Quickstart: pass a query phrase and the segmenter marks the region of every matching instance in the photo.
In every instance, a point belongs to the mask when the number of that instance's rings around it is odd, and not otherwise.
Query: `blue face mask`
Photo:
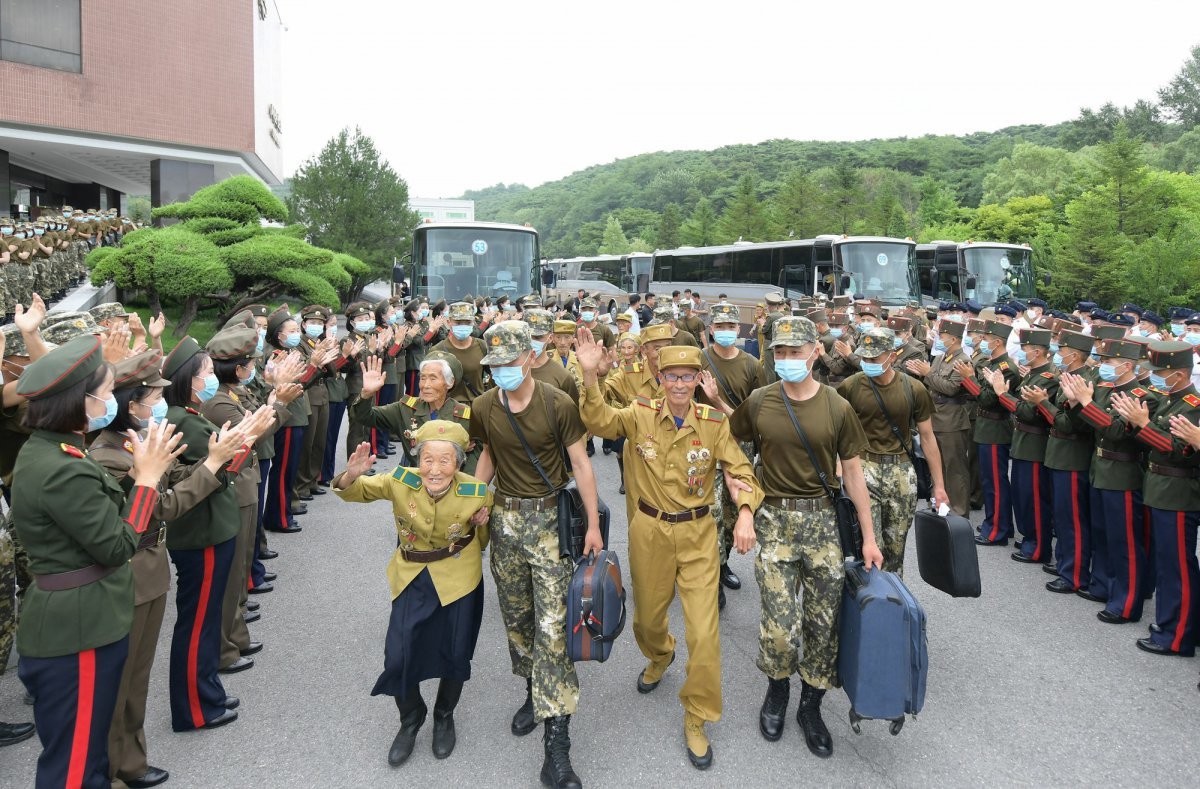
[[[211,373],[204,377],[205,386],[202,390],[196,391],[196,398],[202,403],[207,401],[215,395],[218,389],[219,383],[216,375]]]
[[[589,323],[595,320],[596,314],[594,311],[583,311],[580,316],[583,322]]]
[[[832,327],[830,330],[831,335],[835,338],[841,338],[844,332],[843,328],[839,327]]]
[[[1019,365],[1024,366],[1028,363],[1027,353],[1022,349],[1016,349],[1012,355],[1013,360]]]
[[[165,399],[159,399],[151,408],[151,414],[152,420],[156,423],[162,422],[166,419],[168,410],[168,405]]]
[[[374,328],[375,324],[370,321],[359,321],[354,323],[354,328],[358,333],[363,334],[369,333]]]
[[[978,346],[980,353],[987,355],[991,352],[990,344],[988,340],[980,340]]]
[[[867,320],[859,323],[859,327],[862,331],[866,331],[875,328],[875,322]]]
[[[883,364],[874,362],[862,361],[861,364],[861,369],[864,374],[871,378],[877,377],[883,374],[885,370],[885,366]]]
[[[946,350],[945,344],[940,338],[934,341],[933,350],[935,353],[944,354]]]
[[[473,327],[468,325],[454,325],[451,329],[452,335],[459,340],[465,340],[471,336]]]
[[[1168,389],[1168,383],[1164,377],[1152,372],[1149,377],[1150,385],[1156,389],[1167,391]]]
[[[492,378],[498,387],[506,391],[514,391],[519,388],[525,378],[522,366],[517,366],[492,368],[491,371]]]
[[[1186,329],[1186,324],[1181,324],[1171,323],[1171,331],[1173,335],[1177,337],[1181,336],[1185,333]]]
[[[1056,342],[1051,342],[1049,347],[1050,353],[1057,353],[1060,349],[1060,344]]]
[[[421,308],[418,313],[418,318],[421,319],[428,317],[429,313],[429,309],[425,308]],[[388,321],[393,323],[394,321]]]
[[[386,322],[390,325],[394,325],[400,323],[402,319],[402,315],[399,313],[394,313],[388,317]],[[422,316],[423,318],[426,311],[422,311]]]
[[[731,347],[736,341],[738,334],[737,330],[720,330],[713,333],[714,339],[717,343],[723,347]]]
[[[298,346],[300,342],[300,333],[295,333],[293,334],[289,334],[284,337],[283,342],[284,347],[293,348]]]
[[[782,381],[793,383],[799,383],[805,380],[809,376],[809,372],[807,361],[802,359],[777,359],[775,362],[775,372]]]
[[[102,401],[105,405],[105,415],[98,417],[89,417],[88,422],[88,432],[93,432],[107,427],[116,417],[118,410],[118,406],[115,396],[110,395],[106,400]],[[98,400],[95,396],[89,394],[88,396]]]
[[[900,336],[894,336],[893,346],[896,350],[900,348],[906,343]]]
[[[1134,331],[1138,335],[1142,337],[1147,337],[1150,335],[1150,331],[1145,329],[1138,329]]]
[[[1094,360],[1099,361],[1100,357],[1097,351],[1094,350],[1090,352],[1089,357]]]
[[[1098,369],[1098,374],[1101,379],[1106,382],[1112,382],[1116,381],[1118,377],[1115,366],[1110,363],[1102,363]]]
[[[545,342],[531,339],[531,343],[533,350],[535,354],[540,355],[543,351],[545,347]]]
[[[972,351],[975,347],[975,342],[972,338],[968,336],[964,336],[963,341],[963,348],[967,351]]]
[[[1056,352],[1053,357],[1053,362],[1059,369],[1067,367],[1061,354]]]
[[[265,329],[260,329],[258,333],[258,340],[256,348],[257,352],[261,354],[264,350],[264,346],[266,331]]]
[[[309,324],[305,324],[305,332],[308,337],[315,339],[321,336],[325,329],[324,324],[317,325]]]
[[[251,364],[250,369],[248,376],[244,379],[239,379],[242,384],[248,384],[254,380],[256,376],[256,368]]]
[[[1200,345],[1200,334],[1189,334],[1191,333],[1185,335],[1183,339],[1194,347]]]

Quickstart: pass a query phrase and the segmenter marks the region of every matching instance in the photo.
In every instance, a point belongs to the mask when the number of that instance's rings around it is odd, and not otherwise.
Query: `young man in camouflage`
[[[862,530],[864,559],[869,566],[881,567],[883,558],[875,539],[868,491],[859,457],[867,450],[867,439],[853,409],[830,388],[819,383],[810,373],[821,352],[817,328],[805,318],[783,317],[774,322],[772,343],[779,382],[756,390],[733,412],[729,427],[736,440],[758,442],[762,459],[761,478],[765,496],[754,525],[760,547],[754,569],[762,598],[758,667],[768,678],[768,691],[760,712],[760,732],[771,742],[781,738],[790,695],[790,676],[799,672],[803,688],[796,716],[810,751],[820,757],[832,756],[832,740],[820,714],[821,699],[837,678],[838,624],[845,575],[835,511],[792,419],[793,413],[826,478],[836,485],[836,467],[840,458],[844,491],[854,501]],[[796,655],[802,644],[803,660]]]
[[[932,426],[933,402],[925,386],[910,376],[895,369],[895,335],[892,329],[876,327],[864,332],[858,348],[861,370],[836,387],[837,391],[851,406],[861,422],[869,444],[861,462],[871,499],[872,521],[878,529],[884,570],[902,574],[906,541],[917,507],[916,474],[907,454],[913,450],[913,428],[919,433],[922,449],[932,475],[934,508],[947,501],[943,483],[941,457]],[[895,433],[892,424],[899,430],[899,438]]]
[[[541,720],[545,725],[542,783],[561,789],[582,786],[570,763],[569,718],[575,713],[579,692],[576,670],[568,656],[565,637],[566,595],[571,580],[572,560],[560,548],[557,524],[557,491],[568,483],[564,452],[569,456],[589,522],[583,552],[601,549],[595,480],[585,446],[586,431],[570,396],[533,378],[531,371],[534,353],[528,324],[510,319],[492,326],[483,335],[488,354],[481,362],[489,366],[497,389],[487,391],[472,403],[469,435],[483,447],[474,476],[487,483],[495,477],[495,502],[491,512],[491,567],[505,625],[514,674],[526,678],[527,696],[512,720],[512,732],[520,737],[531,732]]]

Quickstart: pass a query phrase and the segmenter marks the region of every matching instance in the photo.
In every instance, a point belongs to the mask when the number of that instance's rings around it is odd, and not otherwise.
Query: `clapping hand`
[[[833,348],[836,353],[844,357],[852,356],[852,350],[848,344],[844,341],[839,339],[834,342]]]
[[[976,371],[973,365],[965,361],[961,361],[954,363],[954,369],[963,379],[974,378]]]
[[[1190,421],[1184,416],[1180,414],[1176,414],[1169,417],[1170,427],[1170,432],[1176,437],[1186,442],[1194,449],[1200,450],[1200,427]]]
[[[982,371],[982,375],[998,396],[1009,393],[1009,380],[998,370],[993,370],[985,368]]]
[[[1075,374],[1069,373],[1063,373],[1060,377],[1060,384],[1070,401],[1082,406],[1086,406],[1092,402],[1094,394],[1094,384]]]
[[[247,438],[240,425],[236,428],[232,428],[229,422],[225,422],[219,431],[210,434],[208,444],[208,453],[205,465],[214,473],[231,460],[247,442]]]
[[[147,437],[143,440],[136,431],[130,430],[126,432],[133,460],[133,466],[130,473],[136,485],[154,488],[176,457],[186,451],[187,445],[182,443],[183,433],[175,434],[175,425],[164,420],[148,428]]]
[[[1142,428],[1149,424],[1150,419],[1149,410],[1147,404],[1122,392],[1114,392],[1110,401],[1114,408],[1128,424],[1136,428]]]
[[[116,364],[127,358],[129,351],[130,331],[126,324],[118,323],[107,330],[103,344],[103,354],[105,361],[111,364]]]
[[[1035,386],[1026,386],[1021,388],[1022,399],[1037,406],[1047,400],[1049,396],[1044,388]]]
[[[46,316],[46,307],[44,301],[38,294],[34,293],[31,298],[28,310],[18,303],[15,307],[14,316],[14,323],[23,334],[28,334],[37,330]]]
[[[931,370],[931,366],[928,361],[917,359],[907,361],[906,367],[910,372],[921,377],[927,376]]]
[[[161,312],[151,319],[148,329],[149,337],[153,340],[160,338],[165,330],[166,322],[165,318]]]

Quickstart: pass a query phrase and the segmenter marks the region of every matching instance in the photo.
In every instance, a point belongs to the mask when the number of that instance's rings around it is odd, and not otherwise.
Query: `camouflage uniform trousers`
[[[713,517],[717,525],[719,545],[720,561],[722,565],[727,563],[730,551],[733,545],[733,531],[739,508],[735,506],[725,485],[724,476],[718,463],[718,472],[715,476],[714,486],[716,494],[714,498]],[[753,442],[737,442],[749,461],[753,462],[755,456]]]
[[[0,523],[0,674],[3,674],[7,666],[17,629],[17,598],[16,594],[18,574],[18,549],[11,523],[11,518],[6,516]]]
[[[31,296],[34,291],[34,283],[33,268],[28,262],[13,260],[4,269],[8,275],[9,294],[14,304],[19,303],[26,305],[30,304]]]
[[[877,463],[864,457],[861,463],[870,498],[871,515],[876,539],[884,560],[883,569],[902,576],[907,535],[914,519],[917,507],[916,472],[906,457],[895,463]]]
[[[532,694],[535,718],[540,721],[554,717],[574,714],[579,696],[579,684],[574,664],[568,656],[565,631],[566,597],[572,575],[572,564],[569,558],[560,558],[556,511],[533,513],[510,510],[497,505],[491,509],[490,565],[507,635],[513,674],[532,679]]]
[[[812,512],[791,512],[765,504],[756,512],[755,527],[760,547],[755,562],[755,576],[760,589],[761,611],[758,668],[772,679],[783,679],[797,672],[806,683],[821,688],[830,688],[836,676],[839,638],[838,624],[845,574],[834,510],[830,508]],[[796,652],[803,645],[802,659]]]

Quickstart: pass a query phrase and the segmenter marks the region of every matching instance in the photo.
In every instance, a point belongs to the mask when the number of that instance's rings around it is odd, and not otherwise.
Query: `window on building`
[[[422,219],[431,219],[435,218],[435,213],[432,211],[422,210],[418,210],[418,216]]]
[[[4,0],[0,5],[0,59],[38,67],[81,73],[81,0]]]
[[[446,215],[446,219],[459,219],[464,220],[468,218],[466,212],[456,211],[449,211]]]

